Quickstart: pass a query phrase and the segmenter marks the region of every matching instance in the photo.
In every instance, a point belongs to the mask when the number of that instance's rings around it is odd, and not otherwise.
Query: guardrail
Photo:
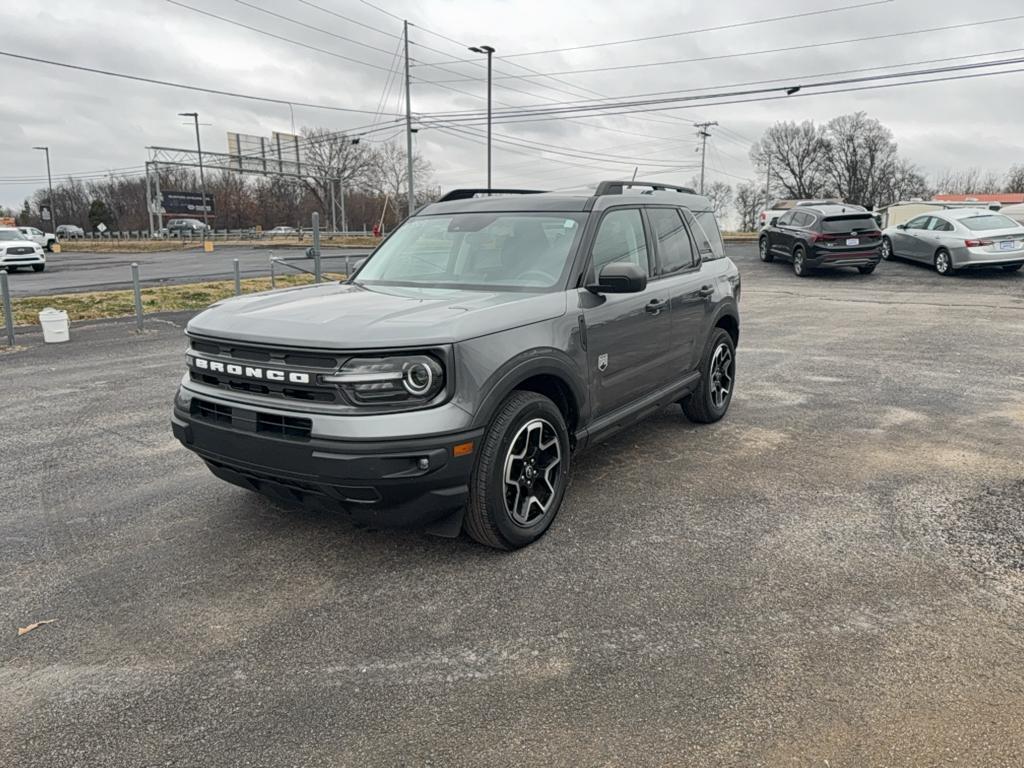
[[[193,232],[171,233],[167,232],[150,234],[147,230],[108,231],[104,232],[85,232],[83,235],[57,238],[61,242],[88,241],[96,242],[123,241],[153,241],[182,240],[190,242],[200,242],[204,239],[201,232]],[[291,232],[256,231],[256,229],[213,229],[207,232],[205,239],[213,241],[244,240],[269,241],[298,239],[312,241],[314,231],[310,228],[297,228]],[[322,230],[320,235],[325,238],[342,237],[369,237],[373,234],[365,227],[361,230],[336,231]]]

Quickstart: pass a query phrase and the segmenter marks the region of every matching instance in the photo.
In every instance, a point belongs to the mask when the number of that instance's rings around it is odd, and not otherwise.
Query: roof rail
[[[458,200],[470,199],[478,196],[530,194],[541,194],[542,190],[518,189],[474,188],[461,188],[454,189],[443,195],[437,202],[444,202]]]
[[[659,182],[651,182],[631,180],[632,181],[604,181],[600,182],[595,193],[596,196],[616,194],[623,194],[625,188],[641,187],[648,188],[652,191],[673,191],[683,193],[696,194],[695,190],[691,188],[667,184]]]

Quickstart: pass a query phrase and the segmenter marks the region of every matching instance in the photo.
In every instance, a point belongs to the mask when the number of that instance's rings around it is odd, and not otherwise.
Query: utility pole
[[[48,202],[50,213],[50,223],[54,228],[55,232],[56,223],[55,208],[53,200],[52,182],[50,164],[49,151],[48,146],[37,146],[32,149],[44,151],[46,156],[46,160],[48,183],[48,187],[49,193]]]
[[[771,208],[771,194],[770,190],[771,170],[771,166],[772,158],[769,152],[767,160],[766,186],[765,191],[765,209],[767,210]]]
[[[192,117],[194,121],[197,144],[198,161],[200,177],[203,212],[203,221],[204,225],[203,238],[204,248],[206,243],[208,223],[208,211],[201,144],[198,117],[198,112],[187,112],[185,113],[177,113],[181,116]]]
[[[487,56],[487,190],[492,189],[492,60],[495,50],[492,46],[486,45],[468,47],[469,51],[477,53],[485,53]]]
[[[706,144],[707,140],[711,135],[707,129],[718,125],[717,121],[696,123],[695,126],[698,130],[697,136],[701,139],[702,143],[701,148],[701,161],[700,184],[699,192],[703,195],[704,191],[705,171]]]
[[[408,193],[408,216],[412,216],[414,209],[414,202],[415,198],[414,189],[413,154],[410,81],[409,42],[408,20],[403,21],[404,39],[406,121]]]

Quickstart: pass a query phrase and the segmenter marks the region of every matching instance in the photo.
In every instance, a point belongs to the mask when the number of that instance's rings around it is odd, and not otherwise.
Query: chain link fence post
[[[237,296],[241,295],[241,288],[240,267],[239,258],[233,259],[234,281],[235,295]]]
[[[321,283],[320,235],[319,213],[314,211],[312,215],[313,243],[314,271],[315,283]]]
[[[270,272],[271,288],[272,290],[276,289],[276,276],[275,272],[276,260],[272,252],[270,254]]]
[[[12,348],[15,346],[15,340],[13,320],[13,314],[8,279],[8,273],[6,269],[0,269],[0,300],[3,304],[3,312],[8,346]]]
[[[143,310],[140,285],[139,272],[139,264],[134,261],[131,265],[134,297],[134,304],[138,330],[143,331]]]

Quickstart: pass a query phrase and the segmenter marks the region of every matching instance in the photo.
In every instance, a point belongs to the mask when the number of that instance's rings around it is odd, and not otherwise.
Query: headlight
[[[445,372],[440,362],[431,355],[416,354],[384,357],[351,358],[335,374],[322,377],[325,382],[337,384],[349,399],[357,404],[426,404],[431,402],[445,390]]]

